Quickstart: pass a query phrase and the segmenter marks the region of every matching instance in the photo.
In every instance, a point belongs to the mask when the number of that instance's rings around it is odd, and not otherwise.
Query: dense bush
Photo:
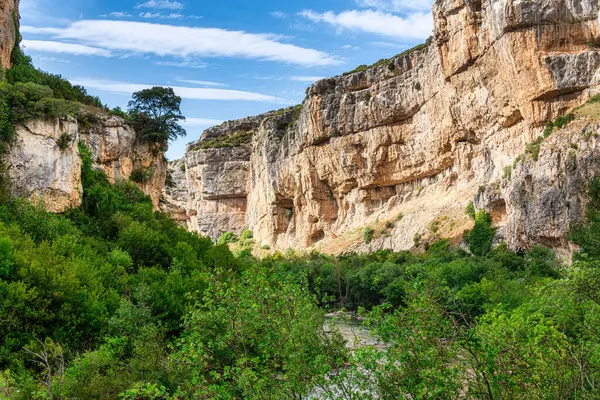
[[[485,256],[491,249],[495,232],[494,228],[492,226],[492,220],[491,215],[484,211],[482,211],[476,214],[475,225],[469,236],[469,246],[472,253],[477,256]]]

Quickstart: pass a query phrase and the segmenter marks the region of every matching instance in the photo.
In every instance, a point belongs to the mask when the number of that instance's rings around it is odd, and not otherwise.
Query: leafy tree
[[[225,283],[214,281],[205,292],[204,301],[195,308],[186,319],[184,334],[174,360],[187,383],[182,387],[189,398],[261,398],[272,399],[297,398],[310,392],[314,384],[324,378],[324,374],[338,367],[345,353],[342,343],[337,336],[329,337],[324,333],[322,315],[317,308],[313,297],[299,285],[274,272],[264,268],[257,268],[242,274],[241,279]]]
[[[495,232],[495,231],[492,227],[492,219],[490,214],[484,211],[482,211],[476,214],[475,225],[470,234],[469,241],[469,246],[472,253],[477,256],[483,256],[489,253],[491,249]]]
[[[133,98],[128,105],[128,111],[131,119],[141,140],[158,143],[164,147],[170,141],[186,135],[186,131],[180,124],[181,121],[185,121],[185,117],[180,112],[181,98],[175,94],[172,88],[158,87],[154,87],[140,91],[133,94]]]

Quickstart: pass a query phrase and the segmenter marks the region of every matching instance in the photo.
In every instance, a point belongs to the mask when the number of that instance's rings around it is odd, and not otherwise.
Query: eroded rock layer
[[[154,205],[158,207],[166,175],[166,162],[162,151],[151,144],[137,142],[135,133],[121,118],[98,115],[95,122],[88,127],[81,127],[74,118],[63,119],[35,120],[18,127],[16,137],[6,156],[6,163],[14,196],[31,198],[35,203],[42,202],[49,211],[60,212],[79,205],[82,197],[81,174],[81,159],[79,151],[79,142],[83,143],[91,150],[94,167],[103,170],[111,182],[129,179],[134,170],[144,170],[150,178],[145,182],[138,185],[152,198]]]
[[[547,121],[584,102],[598,88],[600,65],[597,0],[436,0],[434,7],[434,36],[430,44],[364,71],[319,81],[309,88],[302,107],[226,124],[206,132],[198,143],[191,144],[184,159],[176,164],[181,171],[166,198],[176,198],[177,217],[192,229],[216,238],[224,232],[250,228],[258,242],[280,249],[314,247],[324,251],[371,250],[382,248],[409,249],[426,236],[458,236],[470,223],[463,213],[465,205],[477,195],[480,187],[502,179],[507,168],[542,131]],[[518,208],[509,204],[516,197],[508,194],[501,220],[515,219],[515,226],[506,230],[509,244],[519,248],[527,219],[517,217]],[[235,137],[241,131],[251,133],[251,141],[242,144],[214,139]],[[361,233],[366,226],[374,229],[374,240],[366,244]],[[534,233],[527,244],[540,241]]]
[[[20,39],[18,36],[19,14],[19,0],[0,0],[0,68],[7,69],[11,67],[11,55],[14,47]]]

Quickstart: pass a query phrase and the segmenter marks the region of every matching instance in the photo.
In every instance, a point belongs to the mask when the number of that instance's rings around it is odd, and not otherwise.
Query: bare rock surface
[[[367,251],[381,248],[408,249],[426,238],[457,237],[471,224],[462,211],[480,192],[480,187],[491,187],[503,179],[506,169],[543,130],[546,122],[585,102],[598,88],[600,72],[598,1],[592,0],[437,0],[433,6],[434,34],[430,44],[359,72],[319,81],[309,88],[301,109],[291,109],[228,123],[206,132],[198,143],[191,144],[184,159],[178,162],[184,169],[175,190],[179,215],[191,229],[215,238],[227,231],[253,230],[256,241],[278,249],[312,247],[326,252]],[[520,188],[502,194],[504,203],[496,199],[497,222],[515,221],[502,232],[513,249],[538,243],[565,246],[565,231],[555,231],[560,240],[546,240],[542,236],[543,222],[535,229],[531,215],[541,218],[552,210],[546,200],[529,204],[540,209],[534,213],[529,209],[524,218],[515,204]],[[253,133],[249,142],[222,148],[206,147],[216,138],[232,137],[241,131]],[[553,223],[565,223],[579,217],[581,212],[570,211]],[[363,233],[365,226],[375,230],[373,241],[364,244]],[[536,170],[540,178],[555,171],[548,166]],[[543,179],[563,179],[550,174]],[[585,196],[581,186],[576,196]]]
[[[149,181],[138,186],[151,197],[156,208],[158,208],[166,176],[167,164],[162,151],[153,144],[139,143],[136,139],[136,134],[121,118],[99,114],[94,123],[84,129],[73,118],[30,121],[16,130],[16,138],[6,156],[6,162],[13,192],[16,196],[31,198],[35,203],[42,202],[50,212],[61,212],[80,205],[82,196],[81,173],[81,159],[78,146],[80,142],[85,144],[91,151],[95,168],[103,170],[110,181],[127,180],[135,169],[151,170]]]

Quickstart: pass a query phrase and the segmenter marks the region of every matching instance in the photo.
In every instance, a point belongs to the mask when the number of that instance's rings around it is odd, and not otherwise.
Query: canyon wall
[[[152,198],[154,205],[158,207],[166,176],[166,162],[163,151],[152,144],[140,143],[136,140],[136,134],[121,118],[98,114],[90,125],[81,126],[75,118],[40,120],[30,121],[16,129],[16,137],[5,158],[14,196],[26,197],[37,203],[41,201],[50,212],[61,212],[80,205],[82,196],[81,173],[81,158],[79,152],[79,142],[83,143],[91,150],[94,167],[104,171],[111,182],[129,179],[134,170],[150,171],[148,181],[137,185]]]
[[[369,69],[319,81],[309,88],[302,106],[229,123],[207,131],[198,142],[189,145],[185,157],[171,165],[173,184],[166,190],[164,207],[188,228],[215,238],[227,231],[252,230],[258,243],[280,249],[309,247],[328,252],[367,251],[381,248],[406,249],[438,237],[459,237],[472,223],[464,214],[464,207],[475,198],[479,208],[493,209],[494,219],[513,249],[539,243],[565,247],[565,230],[554,233],[561,238],[545,241],[536,217],[553,213],[545,202],[529,201],[539,193],[539,189],[523,190],[519,183],[531,175],[537,184],[544,185],[544,179],[567,179],[566,175],[556,176],[541,154],[541,165],[525,164],[514,169],[513,183],[503,183],[507,168],[543,130],[546,122],[585,102],[597,89],[600,76],[598,1],[592,0],[437,0],[433,6],[434,36],[429,44],[379,63]],[[571,210],[558,219],[571,222],[582,214]],[[373,229],[373,240],[366,244],[362,235],[365,228]],[[499,193],[482,192],[482,188],[506,185]],[[583,199],[585,187],[581,184],[576,194]],[[514,202],[528,203],[525,210]]]
[[[19,18],[19,0],[0,0],[0,67],[4,69],[10,68],[11,64],[11,55],[14,47],[20,39],[17,37],[18,33]]]

